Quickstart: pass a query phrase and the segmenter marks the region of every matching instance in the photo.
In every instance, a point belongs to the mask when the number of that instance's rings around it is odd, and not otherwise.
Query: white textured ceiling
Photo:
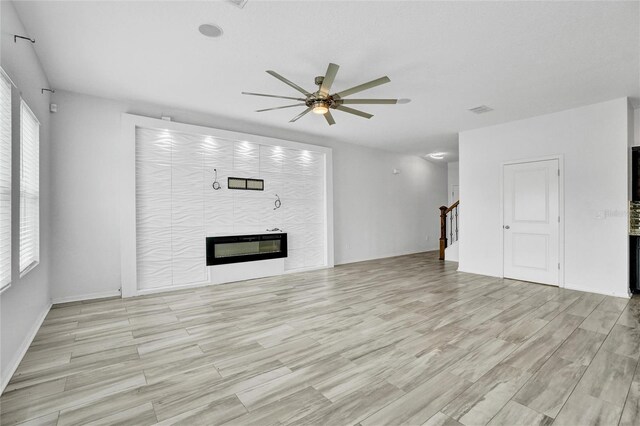
[[[288,128],[350,142],[420,155],[439,150],[457,155],[457,132],[625,96],[640,99],[640,2],[538,2],[264,1],[250,0],[242,10],[225,1],[145,1],[141,2],[103,1],[16,2],[16,8],[31,37],[38,39],[35,47],[54,88],[119,99],[131,99],[235,118],[241,117],[272,128]],[[299,112],[295,108],[256,114],[255,109],[286,105],[290,101],[243,96],[241,90],[294,96],[298,93],[264,72],[270,68],[310,90],[315,76],[323,74],[329,61],[341,65],[334,87],[337,91],[387,74],[392,82],[356,96],[412,98],[411,104],[364,106],[360,109],[376,114],[371,121],[335,111],[336,126],[329,127],[321,117],[310,114],[293,124],[287,121]],[[216,23],[225,30],[221,39],[207,39],[196,31],[201,23]],[[485,103],[495,110],[478,116],[466,110]]]

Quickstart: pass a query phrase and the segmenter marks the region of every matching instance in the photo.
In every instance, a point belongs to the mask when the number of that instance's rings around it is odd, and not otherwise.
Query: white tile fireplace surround
[[[135,238],[123,231],[123,297],[185,287],[227,282],[333,265],[333,252],[330,248],[331,202],[330,169],[331,149],[257,136],[170,122],[125,114],[123,118],[123,154],[125,171],[122,186],[124,197],[123,221],[128,229],[135,228]],[[288,257],[237,264],[206,266],[206,236],[264,233],[276,227],[288,234]],[[264,179],[264,191],[228,189],[227,181],[229,177]],[[216,173],[220,189],[213,188]],[[132,154],[135,159],[135,170],[131,166]]]

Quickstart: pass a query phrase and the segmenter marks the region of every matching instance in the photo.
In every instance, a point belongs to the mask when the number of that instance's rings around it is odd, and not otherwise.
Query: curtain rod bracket
[[[53,89],[46,88],[42,88],[41,90],[41,94],[44,94],[45,91],[53,93],[55,93],[55,90]]]
[[[17,43],[17,38],[22,39],[30,41],[33,44],[35,44],[36,40],[28,37],[14,34],[14,43]]]

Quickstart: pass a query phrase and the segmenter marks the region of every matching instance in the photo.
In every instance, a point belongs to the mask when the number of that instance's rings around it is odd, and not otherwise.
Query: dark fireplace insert
[[[206,261],[208,266],[215,265],[283,258],[287,257],[287,233],[271,233],[267,234],[239,235],[228,236],[206,237]]]

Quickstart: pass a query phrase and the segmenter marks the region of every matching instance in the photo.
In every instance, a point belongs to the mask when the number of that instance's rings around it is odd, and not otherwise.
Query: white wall
[[[50,260],[50,244],[49,207],[50,191],[49,184],[50,132],[48,107],[49,103],[49,93],[41,94],[41,88],[50,86],[31,43],[24,41],[13,42],[13,34],[26,34],[11,2],[1,1],[0,5],[1,25],[2,30],[0,64],[18,88],[13,90],[13,141],[12,224],[12,285],[0,295],[0,361],[1,389],[3,389],[27,348],[50,306],[49,268]],[[19,174],[19,146],[19,102],[16,97],[21,95],[28,104],[41,123],[40,136],[40,263],[23,278],[19,278],[18,256],[19,210],[19,182],[16,178]]]
[[[438,207],[446,203],[446,168],[419,158],[324,139],[289,130],[267,128],[242,121],[145,104],[116,101],[68,92],[58,91],[54,96],[59,112],[52,116],[52,178],[53,208],[52,231],[56,246],[52,261],[52,289],[54,300],[71,300],[119,294],[120,276],[117,169],[117,143],[120,136],[120,120],[122,112],[157,117],[169,114],[175,121],[331,147],[333,151],[334,171],[334,234],[336,263],[346,263],[361,260],[436,249],[439,235]],[[393,168],[401,169],[400,175],[392,175]]]
[[[634,119],[634,145],[639,147],[640,143],[640,108],[636,108],[633,113]]]
[[[339,264],[428,250],[437,250],[439,233],[439,206],[446,204],[446,170],[444,165],[434,164],[414,156],[400,155],[350,144],[333,143],[334,177],[334,216],[335,262]],[[401,172],[395,175],[391,172],[395,167]]]
[[[502,276],[502,228],[500,207],[502,162],[558,155],[564,156],[564,223],[565,227],[564,278],[566,287],[587,291],[626,297],[628,285],[627,198],[628,104],[624,98],[533,118],[466,132],[460,133],[460,173],[461,197],[464,201],[464,214],[461,218],[460,267],[462,271],[494,276]]]
[[[447,164],[447,174],[448,178],[447,180],[448,202],[449,207],[454,202],[459,200],[454,200],[452,196],[452,190],[454,185],[459,185],[459,162],[452,162]]]

